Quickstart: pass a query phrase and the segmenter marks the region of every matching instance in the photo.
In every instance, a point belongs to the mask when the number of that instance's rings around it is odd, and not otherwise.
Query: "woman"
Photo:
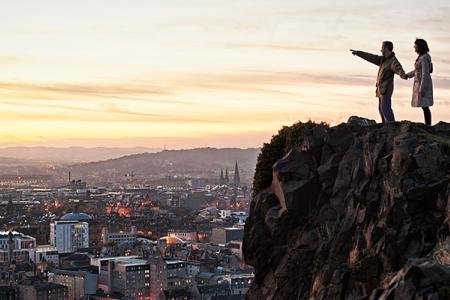
[[[429,48],[426,41],[422,39],[416,39],[414,46],[415,52],[419,55],[416,61],[414,70],[404,76],[404,79],[406,79],[414,77],[414,82],[412,99],[411,103],[412,107],[420,107],[423,109],[425,122],[426,125],[431,125],[431,113],[430,108],[433,104],[433,89],[432,80],[430,75],[433,71],[433,66],[431,60],[431,56],[428,54]]]

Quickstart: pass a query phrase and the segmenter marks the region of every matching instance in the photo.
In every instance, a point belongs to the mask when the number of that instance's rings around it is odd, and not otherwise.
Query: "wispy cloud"
[[[163,90],[148,83],[144,85],[133,84],[133,83],[127,85],[115,84],[78,84],[56,83],[38,83],[16,82],[0,82],[0,89],[4,90],[21,91],[28,91],[55,94],[67,94],[91,96],[95,96],[128,95],[133,96],[169,94],[168,90]]]
[[[22,63],[26,62],[30,62],[30,59],[26,60],[22,58],[16,56],[10,55],[0,55],[0,65],[10,65]]]
[[[211,119],[188,115],[184,116],[181,114],[161,114],[140,112],[111,104],[106,105],[97,109],[91,108],[75,107],[77,106],[44,103],[38,104],[9,101],[0,101],[0,108],[3,103],[3,110],[2,121],[16,121],[20,120],[33,121],[69,121],[92,122],[135,122],[158,123],[164,122],[189,123],[222,123],[227,120],[215,119]]]
[[[101,84],[95,83],[77,84],[57,83],[0,82],[0,95],[4,98],[41,99],[55,100],[68,99],[84,99],[89,100],[93,98],[134,99],[145,99],[149,102],[187,104],[192,102],[180,100],[170,99],[164,96],[181,95],[186,92],[204,89],[211,90],[229,90],[238,92],[292,95],[288,90],[282,90],[278,87],[285,85],[319,84],[332,84],[359,85],[366,84],[371,80],[362,76],[344,75],[326,75],[314,73],[301,73],[277,71],[235,71],[237,72],[197,73],[176,74],[171,77],[156,78],[152,81],[141,80],[137,82],[132,80],[116,83]]]
[[[239,43],[230,43],[221,45],[227,48],[238,48],[261,49],[276,50],[285,51],[314,52],[320,51],[321,52],[329,52],[334,50],[330,49],[318,47],[312,47],[296,45],[288,44],[265,44]]]

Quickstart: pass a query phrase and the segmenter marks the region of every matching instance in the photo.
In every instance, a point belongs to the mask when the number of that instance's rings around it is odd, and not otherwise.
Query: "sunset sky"
[[[282,126],[309,119],[336,124],[355,114],[379,120],[374,89],[377,67],[351,55],[349,48],[360,49],[378,54],[382,40],[392,40],[398,57],[406,71],[412,70],[416,56],[412,47],[416,36],[428,40],[434,65],[435,104],[432,108],[433,122],[450,121],[450,1],[374,1],[206,0],[123,0],[65,1],[61,0],[13,1],[0,0],[0,147],[15,146],[137,146],[183,148],[210,146],[219,147],[258,147]],[[422,110],[410,106],[412,80],[405,82],[397,77],[393,108],[398,120],[422,121]]]

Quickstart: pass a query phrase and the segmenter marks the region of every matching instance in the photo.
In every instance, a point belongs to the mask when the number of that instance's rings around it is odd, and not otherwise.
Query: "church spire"
[[[235,187],[238,187],[240,184],[240,177],[239,172],[238,163],[236,160],[235,167],[233,181]]]
[[[228,168],[226,168],[225,175],[225,183],[228,184],[229,183],[229,179]]]
[[[223,168],[221,168],[221,172],[219,182],[220,185],[223,185],[224,183],[224,177]]]

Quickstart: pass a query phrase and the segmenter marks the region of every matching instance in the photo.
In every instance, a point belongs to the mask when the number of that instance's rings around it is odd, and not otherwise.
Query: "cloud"
[[[320,85],[352,85],[357,86],[369,84],[373,84],[374,78],[370,77],[357,75],[331,74],[328,75],[316,73],[277,71],[249,70],[250,71],[226,72],[218,73],[192,74],[185,78],[178,79],[178,82],[184,85],[208,88],[215,88],[219,89],[223,87],[227,89],[248,89],[265,87],[267,92],[274,92],[270,87],[278,86],[311,85],[309,84]]]
[[[87,109],[69,106],[45,104],[40,105],[20,104],[18,103],[13,105],[15,106],[31,108],[31,110],[14,110],[2,108],[1,121],[37,121],[86,122],[134,122],[157,123],[206,123],[225,123],[229,121],[223,119],[212,119],[190,115],[176,114],[158,114],[139,112],[124,108],[118,107],[111,105],[102,109]],[[6,102],[0,101],[0,105]]]
[[[6,90],[14,90],[18,91],[23,90],[28,90],[33,92],[37,92],[62,94],[68,94],[92,96],[127,95],[137,96],[142,95],[155,95],[168,94],[169,92],[153,86],[148,83],[145,85],[132,84],[127,85],[117,84],[78,84],[56,83],[38,83],[4,82],[0,82],[0,88]]]
[[[428,29],[434,31],[434,33],[443,33],[448,34],[448,29],[450,25],[450,21],[448,17],[450,13],[450,7],[446,7],[441,7],[437,8],[431,12],[429,12],[421,17],[417,19],[416,23],[423,27]]]
[[[12,56],[5,55],[7,56],[0,56],[0,65],[9,65],[23,63],[25,59],[15,56],[10,55]]]
[[[222,45],[229,48],[246,48],[267,49],[271,50],[290,51],[297,51],[306,52],[304,51],[313,52],[319,51],[330,52],[334,51],[336,50],[317,47],[310,47],[302,46],[287,44],[262,44],[242,43],[230,43],[226,44]]]
[[[10,143],[21,142],[25,140],[21,138],[20,137],[13,134],[6,134],[0,133],[0,146],[2,142],[3,143]]]
[[[121,83],[95,84],[97,83],[69,85],[65,83],[40,84],[30,83],[0,83],[1,94],[16,93],[15,97],[0,99],[3,120],[106,122],[128,122],[171,123],[226,124],[240,122],[261,122],[265,120],[283,119],[291,113],[291,109],[322,108],[332,112],[339,109],[344,101],[357,107],[367,105],[365,101],[361,100],[352,87],[363,87],[370,91],[374,90],[375,76],[355,74],[326,74],[298,72],[255,70],[242,70],[233,72],[197,73],[174,74],[168,77],[154,78],[151,82],[132,80]],[[435,89],[450,89],[450,81],[448,77],[434,76]],[[321,87],[330,87],[330,97],[318,102],[316,97],[323,97],[323,92],[313,92],[320,91]],[[131,98],[142,102],[137,103],[125,101]],[[184,110],[179,104],[187,105],[188,110]],[[342,90],[353,91],[347,95]],[[153,109],[153,104],[158,104],[158,109]],[[244,106],[238,103],[245,100]]]
[[[193,101],[175,99],[171,96],[182,95],[187,92],[196,91],[203,89],[229,90],[236,92],[293,95],[288,91],[275,86],[307,84],[347,84],[356,85],[367,84],[369,79],[358,76],[346,75],[325,75],[310,73],[280,72],[274,71],[237,71],[233,72],[199,73],[167,74],[149,81],[143,80],[131,80],[104,84],[98,83],[82,83],[76,84],[58,83],[0,82],[0,94],[3,98],[52,100],[71,99],[92,100],[93,98],[143,100],[150,102],[180,104],[189,104]]]

